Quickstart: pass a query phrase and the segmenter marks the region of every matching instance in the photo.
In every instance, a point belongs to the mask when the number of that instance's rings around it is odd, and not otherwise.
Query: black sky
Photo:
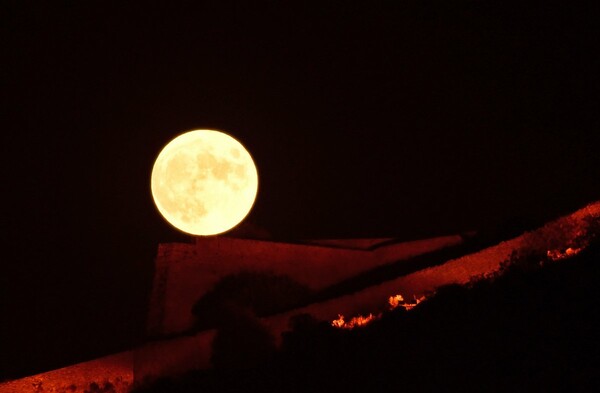
[[[258,199],[248,221],[281,239],[360,236],[394,236],[413,238],[548,219],[600,198],[598,140],[598,6],[593,2],[545,2],[411,0],[310,5],[305,2],[248,2],[226,5],[222,2],[189,2],[168,6],[70,2],[11,2],[3,7],[2,46],[4,197],[5,202],[2,313],[2,377],[21,375],[125,348],[138,339],[157,243],[185,239],[160,218],[150,197],[149,178],[153,160],[165,143],[182,132],[203,127],[227,131],[241,141],[254,156],[261,177]]]

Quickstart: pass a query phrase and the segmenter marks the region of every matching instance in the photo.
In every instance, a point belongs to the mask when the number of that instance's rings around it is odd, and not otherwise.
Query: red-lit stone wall
[[[81,392],[90,391],[94,388],[121,393],[127,392],[136,384],[165,376],[177,375],[192,369],[210,368],[211,344],[216,331],[204,331],[192,336],[184,336],[148,343],[136,349],[21,379],[0,383],[0,393],[49,392]],[[307,313],[318,319],[330,320],[341,314],[351,316],[361,313],[377,312],[378,308],[385,307],[388,297],[400,293],[407,299],[434,290],[441,285],[467,282],[472,276],[492,272],[515,250],[530,246],[532,238],[537,239],[535,231],[478,252],[449,261],[444,264],[416,272],[352,294],[261,320],[277,339],[288,327],[289,318],[299,313]],[[155,287],[160,289],[153,299],[166,299],[169,285],[187,281],[185,274],[195,270],[210,272],[217,277],[227,271],[233,271],[244,263],[252,265],[253,257],[243,254],[243,242],[256,242],[231,239],[223,241],[204,242],[200,248],[195,245],[161,245],[156,278],[161,285]],[[385,256],[372,256],[369,263],[383,263],[388,257],[422,252],[454,243],[458,238],[448,237],[408,243],[390,244],[395,248],[375,247],[374,252]],[[600,203],[595,203],[567,217],[546,225],[542,230],[566,228],[565,219],[580,225],[589,217],[600,218]],[[222,259],[237,257],[238,263],[226,268],[214,263],[219,252],[232,256]],[[348,255],[324,252],[319,258],[311,259],[307,256],[309,266],[318,267],[324,255]],[[262,250],[263,256],[270,254],[264,251],[272,243],[265,242],[262,246],[255,245],[245,250]],[[290,252],[298,247],[306,251],[319,249],[311,246],[290,245]],[[351,247],[347,241],[326,241],[330,245]],[[236,250],[222,251],[224,246],[238,246]],[[274,271],[284,272],[285,262]],[[173,270],[169,264],[180,264],[179,269]],[[174,311],[166,308],[162,316]],[[204,266],[201,260],[213,261]],[[293,268],[296,260],[292,258],[290,263]],[[211,248],[212,254],[205,252]],[[199,255],[207,257],[200,260]],[[324,281],[321,277],[316,282]]]
[[[149,309],[148,332],[152,337],[184,331],[192,325],[193,321],[191,310],[194,303],[224,276],[246,270],[271,272],[277,274],[287,275],[299,282],[313,289],[320,289],[375,267],[463,242],[462,237],[458,235],[399,243],[389,239],[377,239],[381,241],[369,242],[364,239],[323,241],[328,245],[282,243],[277,242],[219,237],[198,238],[195,244],[172,243],[159,245],[156,261],[156,271]]]
[[[0,384],[0,393],[66,393],[103,392],[126,393],[131,390],[134,380],[133,370],[134,356],[133,351],[124,352],[81,363],[28,377]]]

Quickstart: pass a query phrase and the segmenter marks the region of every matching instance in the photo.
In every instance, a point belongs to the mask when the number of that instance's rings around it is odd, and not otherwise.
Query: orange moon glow
[[[195,130],[180,135],[167,144],[158,155],[154,164],[151,177],[151,190],[154,201],[160,213],[168,222],[181,231],[195,235],[215,235],[229,230],[241,222],[250,211],[254,203],[258,188],[258,174],[251,156],[241,143],[225,133],[211,130]]]

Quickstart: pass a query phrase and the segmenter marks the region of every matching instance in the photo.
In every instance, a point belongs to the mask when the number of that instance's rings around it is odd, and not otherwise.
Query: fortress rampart
[[[463,239],[459,234],[406,242],[398,242],[393,239],[363,239],[323,240],[298,244],[222,237],[203,237],[190,244],[180,243],[161,244],[158,249],[153,289],[149,307],[148,330],[149,336],[158,336],[182,332],[193,325],[192,307],[195,302],[225,276],[243,271],[259,271],[288,276],[314,290],[318,290],[376,267],[461,243]]]

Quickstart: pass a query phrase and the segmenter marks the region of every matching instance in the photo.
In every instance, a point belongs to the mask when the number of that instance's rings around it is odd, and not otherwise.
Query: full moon
[[[154,201],[161,215],[172,225],[178,229],[189,234],[207,236],[225,232],[233,228],[245,218],[253,206],[258,188],[258,174],[252,157],[240,142],[223,132],[211,130],[193,130],[178,136],[168,143],[159,154],[153,166],[151,178],[151,190]]]

